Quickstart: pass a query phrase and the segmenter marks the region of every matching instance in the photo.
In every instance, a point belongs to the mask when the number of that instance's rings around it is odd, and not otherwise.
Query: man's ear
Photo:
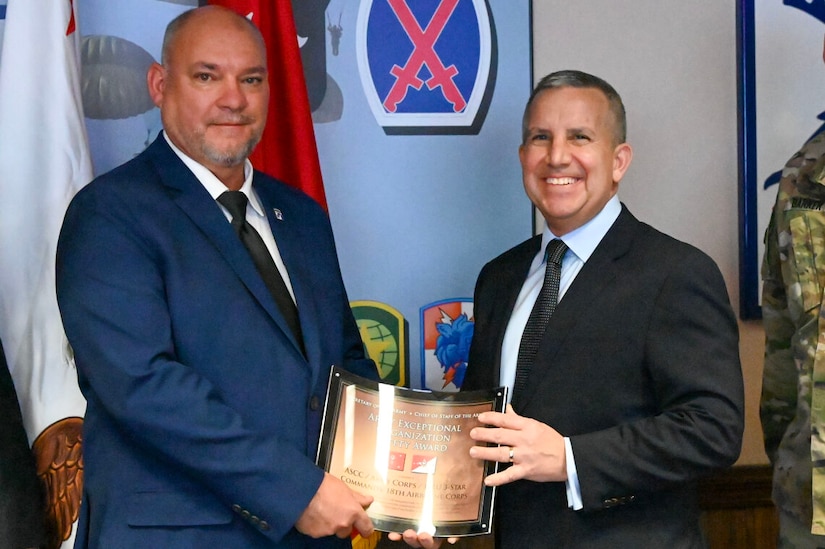
[[[616,184],[621,180],[628,168],[632,160],[633,153],[632,148],[628,143],[622,143],[617,146],[614,151],[613,180]]]
[[[165,86],[166,70],[163,66],[155,62],[150,67],[147,73],[147,81],[148,91],[153,102],[157,107],[161,106],[163,99],[163,94]]]

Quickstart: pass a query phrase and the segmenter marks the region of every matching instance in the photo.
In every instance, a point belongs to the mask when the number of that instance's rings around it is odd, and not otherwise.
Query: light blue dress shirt
[[[521,337],[544,280],[546,263],[544,257],[546,247],[549,242],[557,237],[545,226],[540,250],[532,261],[527,277],[518,296],[503,339],[501,355],[500,384],[510,389],[509,394],[512,394],[516,370],[516,364]],[[595,217],[579,228],[561,237],[569,249],[563,256],[559,292],[559,303],[564,295],[584,265],[620,214],[622,204],[615,194]],[[569,439],[564,437],[568,478],[566,483],[569,506],[575,510],[582,509],[581,494],[572,449]]]

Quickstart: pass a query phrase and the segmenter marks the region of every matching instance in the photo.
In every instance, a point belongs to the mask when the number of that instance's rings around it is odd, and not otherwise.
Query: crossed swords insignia
[[[425,83],[430,90],[441,87],[443,96],[453,107],[454,112],[461,112],[468,105],[453,79],[459,72],[454,64],[446,68],[433,47],[449,21],[460,0],[442,0],[423,31],[406,0],[387,0],[390,6],[413,44],[414,49],[404,66],[394,65],[390,72],[395,78],[395,82],[382,104],[390,112],[396,112],[398,105],[405,99],[409,86],[419,91]],[[417,76],[425,64],[432,75],[425,81]]]

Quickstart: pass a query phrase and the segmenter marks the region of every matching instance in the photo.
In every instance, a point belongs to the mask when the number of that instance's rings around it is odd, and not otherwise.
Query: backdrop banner
[[[409,320],[408,348],[400,351],[410,358],[408,384],[418,388],[428,376],[422,369],[422,327],[419,320],[420,307],[442,301],[468,301],[472,296],[475,279],[484,263],[532,234],[531,207],[523,192],[517,155],[522,109],[531,89],[530,8],[528,0],[307,0],[292,3],[328,207],[350,299],[376,301],[389,305]],[[77,4],[81,54],[83,103],[95,175],[109,170],[140,153],[161,131],[159,113],[148,96],[144,77],[149,64],[158,59],[165,25],[175,16],[198,5],[198,0],[157,0],[112,3],[105,0],[86,0]],[[47,99],[35,93],[28,95],[32,103]]]

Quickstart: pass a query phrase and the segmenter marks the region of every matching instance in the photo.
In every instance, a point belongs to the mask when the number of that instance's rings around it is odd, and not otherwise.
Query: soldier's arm
[[[794,416],[797,400],[797,388],[798,376],[791,348],[791,341],[795,328],[790,315],[785,284],[782,274],[776,221],[773,216],[765,235],[765,253],[762,269],[763,290],[762,295],[762,312],[766,338],[765,356],[760,412],[766,453],[773,463],[778,445]]]

